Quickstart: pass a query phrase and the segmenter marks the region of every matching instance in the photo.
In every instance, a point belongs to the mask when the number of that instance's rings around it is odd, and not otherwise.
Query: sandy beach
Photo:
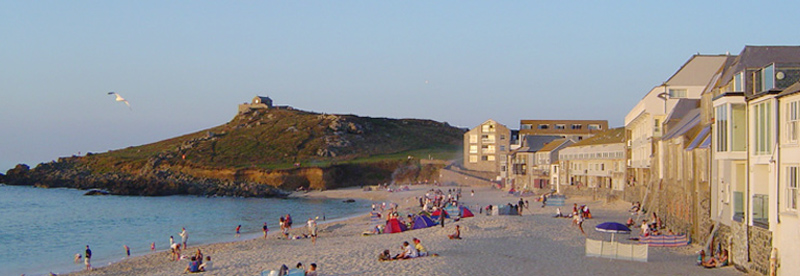
[[[531,197],[526,197],[530,202],[530,209],[525,211],[523,216],[487,216],[474,207],[475,216],[456,222],[448,220],[444,228],[438,226],[400,233],[364,236],[360,233],[370,229],[369,209],[365,209],[363,215],[347,220],[319,224],[319,237],[315,245],[308,239],[291,240],[279,239],[279,229],[271,229],[268,239],[259,238],[242,241],[204,245],[189,245],[189,253],[199,248],[207,256],[212,256],[214,267],[201,275],[260,275],[262,271],[277,269],[283,264],[291,267],[298,262],[305,264],[317,263],[320,275],[744,275],[732,267],[706,269],[695,265],[697,244],[678,248],[649,248],[649,259],[647,263],[586,257],[584,249],[585,236],[568,219],[552,218],[556,207],[542,207]],[[77,272],[68,275],[181,275],[189,261],[170,261],[170,252],[159,252],[132,258],[90,271]],[[446,190],[453,187],[440,187],[421,185],[402,192],[364,191],[356,188],[295,194],[299,197],[355,198],[398,203],[403,214],[420,210],[414,197],[422,196],[430,188]],[[595,232],[593,226],[606,221],[624,222],[630,216],[626,211],[630,205],[624,202],[605,203],[587,198],[567,198],[563,213],[571,210],[572,203],[588,204],[594,217],[583,224],[589,238],[610,240],[610,234]],[[485,188],[463,187],[463,203],[469,206],[514,203],[520,199],[501,191]],[[413,236],[420,239],[428,251],[440,255],[399,261],[379,262],[376,256],[386,248],[394,254],[399,253],[403,241],[411,241]],[[306,233],[305,218],[295,218],[294,234]],[[446,235],[453,233],[456,224],[462,227],[462,240],[449,240]],[[626,240],[629,235],[617,235],[619,240]],[[475,195],[471,197],[469,191],[475,189]]]

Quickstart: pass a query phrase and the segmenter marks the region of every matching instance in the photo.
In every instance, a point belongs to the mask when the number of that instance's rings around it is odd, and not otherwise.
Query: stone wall
[[[749,251],[751,264],[750,265],[750,269],[755,272],[765,275],[767,275],[769,271],[769,259],[772,247],[772,232],[760,227],[751,226],[749,229],[749,243],[750,241]]]
[[[475,176],[458,171],[449,169],[441,169],[439,175],[438,183],[455,183],[459,185],[472,186],[491,186],[493,183],[484,178],[475,177]]]
[[[583,196],[592,197],[593,200],[602,200],[606,202],[611,202],[623,199],[623,192],[610,189],[606,188],[588,188],[584,186],[572,185],[560,185],[559,189],[562,194],[569,196]]]
[[[748,240],[747,233],[747,226],[738,222],[732,222],[730,235],[729,239],[730,241],[729,258],[736,268],[745,272],[749,270],[749,250],[747,244]]]

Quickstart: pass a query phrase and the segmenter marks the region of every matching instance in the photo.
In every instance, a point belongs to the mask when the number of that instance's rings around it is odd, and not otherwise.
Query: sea
[[[263,223],[267,221],[270,237],[280,232],[278,221],[281,216],[291,214],[296,226],[303,226],[308,218],[315,217],[321,223],[353,217],[367,212],[372,202],[361,200],[351,203],[333,199],[297,199],[212,197],[186,196],[145,197],[137,196],[84,196],[85,191],[62,188],[47,189],[24,186],[10,186],[0,184],[0,275],[45,275],[51,272],[58,274],[84,269],[83,262],[74,263],[75,254],[82,254],[88,244],[92,251],[92,265],[104,266],[127,258],[124,246],[129,245],[132,257],[151,253],[151,243],[155,243],[157,251],[168,250],[170,235],[179,243],[181,228],[185,227],[189,236],[188,245],[190,249],[198,245],[261,237]],[[235,228],[241,224],[241,237],[235,238]]]

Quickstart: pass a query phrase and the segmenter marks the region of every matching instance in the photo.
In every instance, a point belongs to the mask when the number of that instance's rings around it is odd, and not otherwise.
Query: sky
[[[614,127],[622,126],[625,114],[653,87],[662,84],[694,54],[738,54],[745,45],[800,45],[793,19],[800,8],[799,2],[689,1],[397,1],[0,1],[0,173],[19,163],[36,164],[87,152],[100,152],[151,143],[223,124],[235,117],[238,105],[260,95],[271,97],[276,105],[287,105],[307,111],[377,117],[430,119],[469,129],[491,118],[516,130],[521,119],[602,119]],[[131,109],[106,94],[113,90],[130,101]]]

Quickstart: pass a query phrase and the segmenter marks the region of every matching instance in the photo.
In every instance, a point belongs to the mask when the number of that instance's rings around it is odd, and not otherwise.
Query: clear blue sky
[[[537,3],[510,1],[17,1],[0,1],[0,172],[22,162],[31,165],[78,153],[99,152],[150,143],[222,124],[233,118],[237,105],[257,95],[268,95],[278,104],[316,112],[345,113],[377,117],[431,119],[469,128],[491,118],[516,129],[521,119],[607,119],[612,126],[621,126],[625,114],[649,89],[663,82],[694,54],[736,54],[746,45],[800,45],[794,20],[800,8],[799,3],[663,1],[544,1]],[[114,90],[132,102],[132,111],[105,93]]]

